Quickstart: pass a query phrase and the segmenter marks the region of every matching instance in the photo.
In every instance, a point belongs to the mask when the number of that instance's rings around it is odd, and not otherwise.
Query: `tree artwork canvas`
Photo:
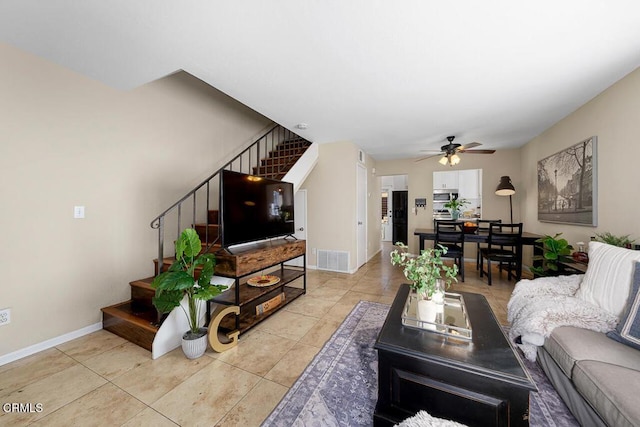
[[[546,222],[566,223],[576,225],[597,226],[597,208],[596,151],[597,137],[593,136],[585,140],[543,159],[538,162],[538,220]]]

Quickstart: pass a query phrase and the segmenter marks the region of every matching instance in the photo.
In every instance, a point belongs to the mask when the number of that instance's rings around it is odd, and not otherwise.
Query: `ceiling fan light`
[[[448,163],[448,160],[447,156],[443,156],[439,161],[440,164],[445,165]]]
[[[460,158],[457,154],[453,154],[450,159],[450,163],[453,165],[455,165],[459,164],[461,159]]]

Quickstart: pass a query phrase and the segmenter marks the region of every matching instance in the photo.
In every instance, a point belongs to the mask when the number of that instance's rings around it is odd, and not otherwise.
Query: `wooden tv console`
[[[228,337],[237,336],[245,332],[306,292],[306,240],[300,240],[279,239],[249,245],[233,250],[233,254],[223,249],[216,254],[215,275],[236,279],[234,288],[207,301],[207,325],[211,320],[211,304],[218,304],[224,306],[236,306],[234,310],[226,310],[222,318],[214,319],[220,328],[218,332],[226,333]],[[279,277],[280,281],[274,285],[263,287],[248,286],[247,281],[253,277],[265,274]],[[267,301],[282,298],[281,293],[285,299],[272,309],[264,310],[262,314],[257,314],[256,308]],[[284,263],[302,257],[302,267],[291,266]],[[292,286],[295,280],[302,278],[302,286]],[[228,315],[232,311],[237,314]]]

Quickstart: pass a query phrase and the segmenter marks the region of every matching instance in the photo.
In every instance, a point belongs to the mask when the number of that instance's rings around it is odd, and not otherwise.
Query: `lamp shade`
[[[502,176],[498,185],[496,189],[495,194],[501,196],[509,196],[515,194],[515,189],[513,185],[509,176]]]

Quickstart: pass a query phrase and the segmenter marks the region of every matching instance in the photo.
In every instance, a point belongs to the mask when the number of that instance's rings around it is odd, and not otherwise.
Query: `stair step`
[[[268,157],[270,158],[274,158],[290,156],[299,156],[303,154],[306,150],[306,147],[302,147],[300,148],[289,148],[287,149],[283,148],[270,151]]]
[[[176,261],[175,257],[167,257],[163,258],[163,271],[165,271]],[[209,253],[213,253],[218,252],[221,248],[222,247],[218,244],[212,246],[212,247],[209,251]],[[157,276],[158,273],[158,260],[154,258],[154,271]],[[201,269],[197,268],[196,273]],[[195,278],[199,277],[197,273]],[[205,246],[203,243],[203,248],[204,250]]]
[[[201,241],[205,243],[211,243],[217,240],[219,233],[219,226],[216,222],[215,224],[195,224],[194,227],[199,236]],[[208,228],[208,234],[206,233]]]
[[[274,173],[259,173],[254,175],[260,176],[264,178],[267,178],[281,181],[286,175],[286,171],[282,172]]]
[[[281,167],[283,168],[269,166],[265,167],[258,167],[260,168],[254,167],[253,170],[253,175],[269,178],[281,179],[285,176],[290,169],[290,167]],[[274,178],[279,177],[281,178]]]
[[[207,220],[208,224],[218,224],[219,222],[219,211],[217,210],[209,210],[208,213]]]
[[[130,282],[131,292],[131,303],[132,309],[136,312],[155,310],[155,307],[153,306],[152,299],[155,295],[155,290],[151,287],[151,283],[155,277],[150,277],[143,279],[137,280]]]
[[[281,142],[276,145],[276,149],[304,148],[309,146],[312,143],[302,138],[297,139],[287,140]]]
[[[103,318],[103,329],[107,330],[131,342],[151,351],[154,338],[158,331],[156,310],[139,312],[133,309],[131,300],[108,307],[102,308]]]
[[[283,165],[295,163],[303,154],[297,154],[299,155],[284,156],[276,157],[272,157],[265,159],[261,159],[261,166]]]

